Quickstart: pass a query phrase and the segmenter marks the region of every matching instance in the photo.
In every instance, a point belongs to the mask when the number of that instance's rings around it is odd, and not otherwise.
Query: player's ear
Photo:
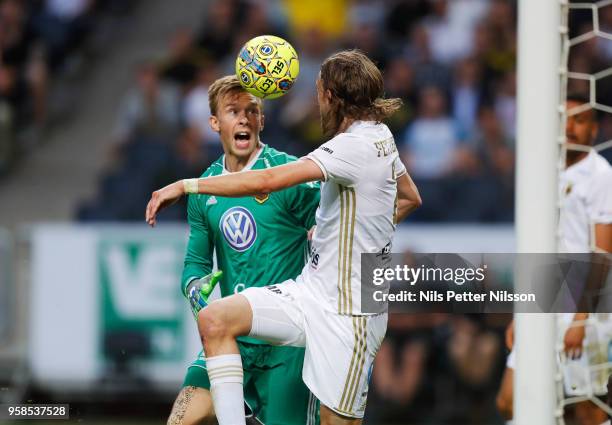
[[[264,129],[265,120],[265,116],[262,112],[260,115],[260,131]]]
[[[219,121],[217,117],[213,115],[212,114],[209,118],[209,124],[210,126],[213,131],[218,133],[220,132]]]

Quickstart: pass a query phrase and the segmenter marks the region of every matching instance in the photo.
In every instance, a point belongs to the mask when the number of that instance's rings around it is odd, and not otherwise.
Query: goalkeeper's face
[[[259,144],[259,134],[264,125],[264,117],[261,108],[261,101],[252,95],[246,92],[230,92],[221,97],[219,100],[216,114],[210,118],[210,124],[212,129],[219,133],[223,146],[226,155],[230,155],[240,158],[249,158],[257,148]]]

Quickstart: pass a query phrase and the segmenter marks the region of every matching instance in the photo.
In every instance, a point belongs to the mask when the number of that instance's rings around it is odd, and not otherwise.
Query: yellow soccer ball
[[[236,74],[242,85],[247,91],[256,96],[266,99],[273,99],[284,95],[293,85],[299,74],[299,63],[296,51],[287,41],[279,37],[270,35],[262,35],[249,40],[241,49],[236,60]]]

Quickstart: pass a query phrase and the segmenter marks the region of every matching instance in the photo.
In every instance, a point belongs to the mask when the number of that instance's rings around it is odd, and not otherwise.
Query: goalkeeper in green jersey
[[[194,313],[206,305],[215,283],[219,280],[222,296],[234,294],[250,286],[262,286],[270,282],[279,282],[296,277],[302,271],[307,254],[307,232],[315,224],[315,212],[319,202],[319,183],[307,183],[266,195],[238,198],[227,198],[196,194],[189,196],[187,209],[190,232],[182,279],[183,292],[190,302]],[[238,342],[244,368],[244,391],[245,401],[257,422],[267,425],[282,424],[317,424],[318,405],[301,378],[304,348],[272,346],[245,336]],[[269,168],[296,160],[296,158],[261,143],[259,134],[263,127],[262,101],[244,90],[235,76],[226,76],[215,81],[209,88],[210,122],[211,129],[219,133],[225,153],[204,172],[203,177],[235,172]],[[201,352],[197,359],[189,366],[182,389],[174,404],[167,424],[181,425],[216,423],[205,356]],[[213,273],[213,251],[216,251],[217,265],[222,272]]]

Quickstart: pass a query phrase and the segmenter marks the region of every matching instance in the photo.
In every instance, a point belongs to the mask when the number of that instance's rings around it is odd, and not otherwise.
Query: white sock
[[[207,367],[214,407],[219,425],[245,425],[243,386],[243,372],[241,358],[239,354],[228,354],[206,358]]]

